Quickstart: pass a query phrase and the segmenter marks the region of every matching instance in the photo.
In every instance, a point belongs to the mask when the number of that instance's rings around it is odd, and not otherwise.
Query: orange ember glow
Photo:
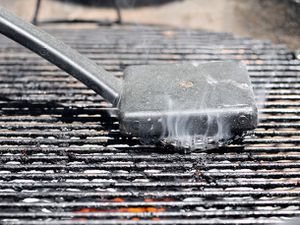
[[[116,202],[124,202],[126,201],[122,198],[115,198],[111,201]]]
[[[81,213],[85,213],[102,212],[118,212],[135,213],[144,213],[148,212],[150,213],[165,212],[165,208],[146,207],[131,207],[127,208],[121,207],[123,208],[107,210],[92,208],[85,208],[75,212]]]
[[[85,208],[75,212],[80,213],[87,213],[106,212],[113,212],[132,213],[153,213],[164,212],[167,210],[166,209],[162,207],[158,208],[154,207],[120,207],[122,208],[114,209],[105,209],[89,208]],[[146,198],[145,197],[144,202],[150,202],[165,201],[163,202],[170,201],[174,201],[174,199],[168,198],[160,199],[156,199]],[[125,202],[125,199],[121,198],[115,198],[110,201],[114,202]],[[141,220],[140,219],[140,218],[135,217],[130,220],[137,221]],[[152,218],[152,220],[159,220],[159,218]]]

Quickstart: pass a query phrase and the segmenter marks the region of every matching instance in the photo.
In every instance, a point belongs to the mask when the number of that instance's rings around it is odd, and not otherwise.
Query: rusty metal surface
[[[92,30],[50,30],[52,34],[62,39],[119,77],[127,65],[152,64],[189,61],[200,62],[227,59],[241,60],[247,64],[259,106],[260,118],[259,125],[254,134],[247,136],[243,143],[216,150],[185,155],[174,154],[163,148],[150,145],[139,145],[137,140],[122,138],[119,133],[117,120],[113,115],[116,109],[76,80],[32,53],[2,37],[0,41],[0,162],[0,220],[2,224],[111,224],[115,223],[132,224],[260,224],[275,223],[289,217],[300,215],[300,145],[300,94],[300,64],[284,46],[246,38],[236,38],[229,34],[200,31],[150,27],[111,27]]]

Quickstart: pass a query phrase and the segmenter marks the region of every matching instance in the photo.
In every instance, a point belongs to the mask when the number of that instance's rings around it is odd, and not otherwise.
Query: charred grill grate
[[[172,153],[154,146],[140,146],[136,140],[123,138],[119,135],[117,119],[112,115],[115,110],[99,96],[74,79],[39,57],[4,38],[0,39],[0,104],[1,108],[0,125],[0,220],[2,224],[113,224],[117,221],[126,224],[258,224],[278,222],[285,218],[300,215],[300,128],[300,77],[300,64],[284,46],[245,38],[236,38],[229,34],[189,30],[168,29],[164,28],[124,26],[91,30],[51,30],[52,33],[102,65],[121,78],[123,69],[128,65],[189,61],[198,62],[229,59],[240,60],[247,64],[260,107],[260,123],[254,134],[246,138],[244,143],[213,151],[184,155]]]

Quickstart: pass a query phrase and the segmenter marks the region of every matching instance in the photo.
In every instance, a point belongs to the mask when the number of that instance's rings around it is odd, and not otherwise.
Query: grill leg
[[[36,3],[34,15],[32,21],[33,24],[36,25],[37,25],[38,21],[38,15],[40,10],[41,2],[43,0],[37,0]]]
[[[122,21],[121,8],[119,4],[118,0],[113,0],[113,3],[117,13],[117,21],[116,19],[115,23],[120,24],[122,24]],[[36,3],[34,15],[32,21],[33,24],[36,25],[38,24],[38,17],[40,9],[41,3],[42,0],[37,0]]]
[[[115,23],[120,24],[122,24],[122,20],[121,9],[119,2],[119,0],[114,0],[113,3],[117,13],[117,21],[116,19]]]

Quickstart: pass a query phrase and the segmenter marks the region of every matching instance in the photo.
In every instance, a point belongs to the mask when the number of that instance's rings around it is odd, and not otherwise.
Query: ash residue
[[[176,150],[178,152],[188,153],[198,151],[202,151],[214,149],[219,148],[223,146],[241,141],[245,135],[249,133],[250,132],[244,132],[243,134],[239,135],[232,136],[231,138],[225,139],[216,139],[215,137],[200,135],[187,136],[175,137],[170,137],[162,138],[160,142],[159,141],[159,145],[164,147],[168,149]]]

